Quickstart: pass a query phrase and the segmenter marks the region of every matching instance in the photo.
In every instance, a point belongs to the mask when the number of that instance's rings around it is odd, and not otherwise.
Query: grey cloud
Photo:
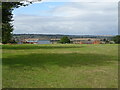
[[[15,21],[14,22],[15,29],[14,33],[41,33],[58,34],[83,34],[106,35],[110,35],[116,34],[118,33],[117,24],[117,18],[118,20],[117,14],[116,5],[114,2],[113,4],[111,3],[107,4],[107,3],[86,3],[76,3],[70,4],[70,3],[66,5],[61,7],[54,8],[50,11],[48,12],[46,12],[51,14],[51,16],[46,16],[24,15],[22,14],[17,16],[17,14],[14,18]],[[68,14],[72,14],[73,11],[73,15],[67,15]],[[64,15],[66,12],[66,16],[64,16]],[[64,10],[63,12],[61,11]],[[69,8],[66,8],[67,7]]]

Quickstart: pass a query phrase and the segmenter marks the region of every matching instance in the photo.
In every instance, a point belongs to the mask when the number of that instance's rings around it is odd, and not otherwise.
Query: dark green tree
[[[12,42],[12,38],[13,24],[12,26],[13,16],[12,11],[16,8],[17,8],[21,6],[26,6],[29,4],[26,4],[18,2],[2,2],[2,43],[4,44]]]
[[[60,43],[65,44],[66,43],[70,43],[70,39],[66,36],[65,36],[61,38]]]
[[[118,36],[113,37],[113,41],[117,44],[120,44],[120,35],[116,35]]]
[[[105,39],[101,40],[105,42],[105,44],[109,44],[110,42],[107,38],[103,38]]]

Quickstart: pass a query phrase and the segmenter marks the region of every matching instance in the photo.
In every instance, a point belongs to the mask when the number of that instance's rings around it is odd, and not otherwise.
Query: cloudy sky
[[[30,5],[26,7],[22,7],[15,9],[13,13],[14,15],[14,23],[13,21],[14,27],[14,31],[13,33],[21,34],[25,33],[30,34],[53,34],[63,34],[82,35],[117,35],[118,33],[118,3],[116,2],[42,2],[40,3],[35,3]]]

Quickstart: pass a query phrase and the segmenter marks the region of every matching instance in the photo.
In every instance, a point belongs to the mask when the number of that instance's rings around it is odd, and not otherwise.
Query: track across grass
[[[100,44],[96,45],[90,44],[87,45],[83,44],[58,44],[38,45],[28,45],[22,44],[24,45],[2,45],[3,49],[2,57],[2,61],[3,65],[2,64],[3,72],[3,88],[117,88],[118,84],[118,45],[116,44]]]

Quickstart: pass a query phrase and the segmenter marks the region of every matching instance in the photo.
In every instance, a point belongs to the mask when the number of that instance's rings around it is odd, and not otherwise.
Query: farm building
[[[92,38],[74,38],[70,40],[75,44],[101,44],[101,43],[100,39]]]
[[[24,39],[24,43],[31,44],[37,44],[37,43],[39,39],[35,38],[27,38],[29,39]]]
[[[40,38],[42,39],[36,38],[27,38],[29,39],[25,39],[21,42],[23,43],[30,44],[51,44],[50,40],[48,39]]]
[[[101,42],[97,40],[93,41],[80,41],[79,45],[80,44],[101,44]]]
[[[60,38],[56,38],[58,39],[52,39],[50,40],[52,44],[57,44],[58,42],[59,40],[60,42]]]
[[[37,44],[51,44],[50,40],[38,40]]]

